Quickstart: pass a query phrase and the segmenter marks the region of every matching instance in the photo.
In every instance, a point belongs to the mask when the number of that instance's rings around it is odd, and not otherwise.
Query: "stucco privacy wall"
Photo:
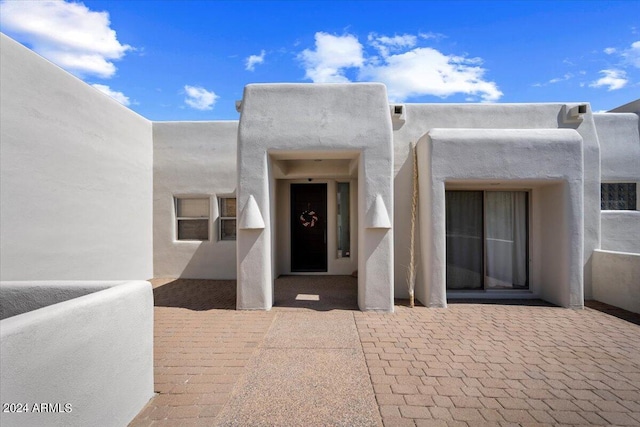
[[[0,232],[0,274],[3,280],[132,279],[146,279],[152,276],[152,138],[150,122],[4,35],[0,35]]]
[[[153,298],[151,286],[147,281],[128,282],[1,320],[0,325],[0,393],[3,403],[30,403],[30,413],[0,413],[0,425],[5,426],[40,426],[44,425],[85,426],[126,426],[153,396]],[[44,293],[54,295],[61,288],[100,288],[104,285],[80,282],[62,283],[14,283],[2,283],[12,288],[22,286],[29,290],[40,288]],[[34,413],[31,406],[36,403],[60,404],[60,409],[54,412]],[[64,412],[65,403],[71,404],[71,412]]]
[[[391,228],[371,228],[377,220],[370,215],[374,212],[383,213],[392,220],[393,193],[392,184],[393,155],[391,127],[386,90],[383,84],[282,84],[278,85],[248,85],[244,92],[238,137],[238,210],[240,214],[237,243],[238,275],[238,307],[248,309],[268,309],[272,306],[274,271],[273,241],[275,234],[275,180],[272,176],[270,154],[297,153],[302,158],[353,158],[359,160],[358,185],[358,298],[360,309],[393,311],[393,234]],[[264,228],[243,228],[243,215],[250,217],[260,227],[260,217],[264,222]]]
[[[218,122],[153,122],[154,163],[153,167],[154,247],[154,276],[159,277],[176,277],[210,279],[236,279],[236,241],[219,241],[218,196],[235,196],[237,180],[236,167],[238,121],[222,121]],[[210,197],[209,241],[178,241],[176,230],[176,212],[173,198],[187,196]]]
[[[599,250],[595,250],[593,258],[594,298],[599,301],[636,313],[640,313],[640,253],[630,253]]]
[[[640,254],[640,211],[615,211],[602,211],[602,221],[601,225],[602,233],[601,249],[606,250],[636,253]]]
[[[416,284],[416,296],[427,306],[446,307],[445,191],[445,183],[459,182],[488,183],[498,181],[508,183],[521,182],[528,186],[542,186],[542,225],[546,232],[539,238],[544,271],[540,282],[540,296],[546,300],[567,307],[583,307],[583,238],[584,234],[583,215],[583,140],[577,132],[567,129],[508,130],[504,129],[432,129],[418,144],[418,162],[419,168],[421,261],[426,272],[424,281]]]
[[[602,113],[593,115],[601,148],[601,157],[602,183],[624,182],[626,183],[635,182],[640,189],[640,127],[638,114],[633,113]],[[640,211],[601,211],[601,249],[606,250],[640,253]],[[627,108],[632,108],[635,103],[629,103]],[[640,102],[635,101],[636,106],[640,109]]]
[[[411,159],[408,148],[433,128],[514,129],[553,129],[564,128],[575,129],[583,139],[584,167],[584,283],[585,298],[591,295],[590,285],[591,267],[589,261],[592,251],[600,246],[600,156],[597,136],[593,119],[590,109],[577,120],[572,120],[567,114],[571,107],[580,103],[555,103],[551,104],[404,104],[403,121],[393,120],[394,156],[394,208],[395,294],[397,298],[407,297],[407,267],[409,260],[410,216],[411,194]],[[424,264],[418,262],[418,283],[424,280]],[[466,159],[472,159],[471,155],[456,153],[456,160],[465,164]],[[481,154],[480,159],[485,159],[487,155]]]
[[[598,113],[593,115],[601,150],[601,174],[602,182],[640,182],[640,147],[639,118],[637,114],[631,113]]]

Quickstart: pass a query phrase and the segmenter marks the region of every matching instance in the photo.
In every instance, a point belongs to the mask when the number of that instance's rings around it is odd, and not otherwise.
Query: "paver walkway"
[[[539,306],[468,304],[450,304],[448,309],[434,309],[397,307],[396,315],[381,316],[371,313],[357,313],[356,319],[380,409],[385,425],[475,425],[487,423],[499,424],[590,425],[640,425],[640,327],[591,309],[577,310]]]
[[[276,285],[276,303],[280,305],[269,312],[235,311],[235,282],[192,280],[154,280],[155,310],[155,370],[157,395],[130,425],[134,426],[231,425],[366,425],[405,426],[448,425],[640,425],[640,326],[593,309],[573,310],[540,305],[521,305],[454,303],[447,309],[410,308],[397,304],[395,314],[363,313],[355,310],[355,279],[318,276],[304,280],[283,278]],[[346,290],[337,298],[338,289]]]

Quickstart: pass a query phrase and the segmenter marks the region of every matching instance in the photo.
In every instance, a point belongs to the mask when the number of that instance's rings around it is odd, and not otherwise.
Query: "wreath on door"
[[[302,225],[305,227],[311,228],[315,226],[318,221],[318,217],[314,210],[306,210],[300,215],[299,219]]]

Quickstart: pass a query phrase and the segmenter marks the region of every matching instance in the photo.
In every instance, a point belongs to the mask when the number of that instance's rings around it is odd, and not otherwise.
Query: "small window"
[[[601,210],[636,210],[637,202],[636,183],[601,183]]]
[[[236,240],[236,198],[219,198],[220,226],[220,240]]]
[[[337,258],[350,258],[350,197],[349,192],[350,184],[348,183],[337,183],[337,230],[338,234],[337,239],[337,248],[338,246]]]
[[[209,240],[210,199],[207,197],[196,198],[196,197],[175,198],[177,226],[177,240],[204,241]]]

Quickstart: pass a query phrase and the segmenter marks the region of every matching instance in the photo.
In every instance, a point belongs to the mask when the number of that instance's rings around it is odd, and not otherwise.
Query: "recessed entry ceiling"
[[[322,178],[357,178],[358,170],[358,153],[349,152],[327,153],[290,153],[271,153],[272,167],[273,176],[277,179]]]

